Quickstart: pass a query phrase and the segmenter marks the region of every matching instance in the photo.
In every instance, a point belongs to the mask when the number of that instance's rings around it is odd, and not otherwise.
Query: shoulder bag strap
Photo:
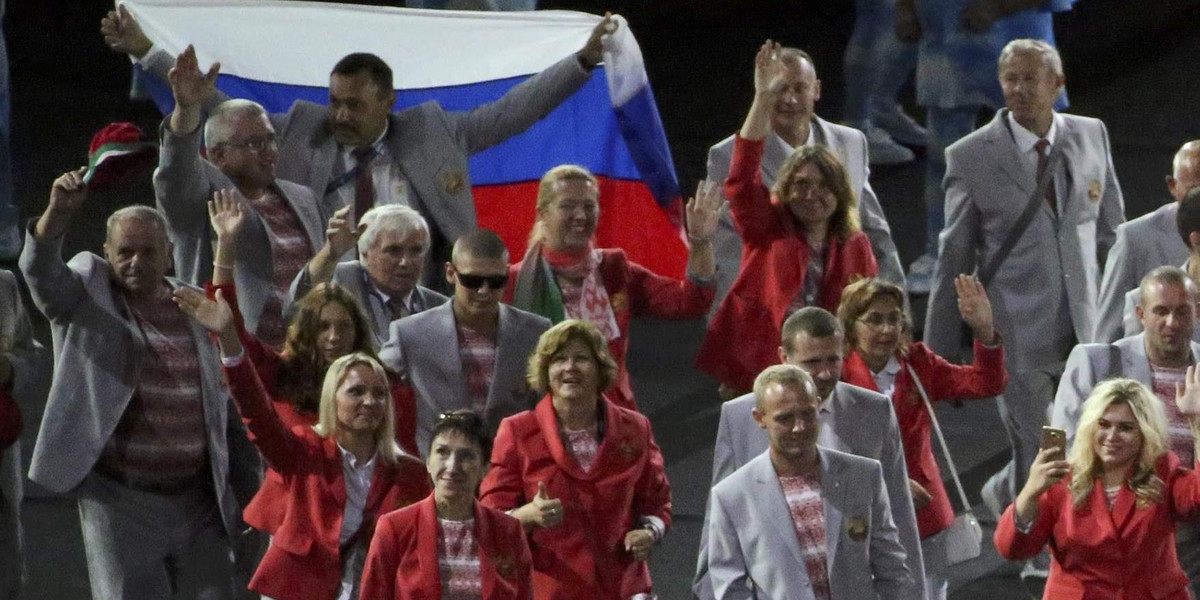
[[[940,446],[944,455],[954,483],[966,513],[971,513],[971,506],[966,495],[944,437],[934,410],[927,394],[917,374],[910,364],[906,364],[907,369],[923,401],[931,420],[932,425]]]
[[[1011,252],[1032,221],[1045,199],[1046,192],[1063,157],[1063,152],[1051,151],[1045,167],[1037,181],[1036,189],[1028,201],[1025,209],[1004,240],[1002,244],[990,261],[977,271],[977,277],[984,286],[988,285],[1004,261]]]

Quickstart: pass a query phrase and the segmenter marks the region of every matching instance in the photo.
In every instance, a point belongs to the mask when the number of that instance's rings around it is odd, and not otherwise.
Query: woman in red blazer
[[[377,516],[419,501],[431,492],[430,480],[419,460],[403,453],[394,440],[394,414],[387,374],[379,362],[365,353],[351,353],[332,362],[323,384],[316,426],[288,428],[273,408],[270,399],[251,361],[245,359],[231,309],[219,293],[216,302],[192,296],[178,298],[181,308],[217,336],[229,388],[251,440],[280,479],[279,485],[263,487],[243,516],[248,524],[274,537],[248,587],[275,600],[352,600],[357,597],[357,582]],[[267,525],[278,506],[285,506],[281,523]],[[265,515],[255,511],[255,505],[271,508]]]
[[[645,415],[616,406],[601,395],[614,381],[617,366],[608,354],[606,341],[595,326],[583,321],[567,320],[544,333],[530,362],[529,385],[548,394],[534,409],[504,419],[500,424],[490,468],[481,488],[481,502],[496,509],[512,512],[529,532],[533,561],[533,587],[535,600],[621,600],[653,598],[652,584],[646,562],[653,546],[670,525],[671,511],[670,491],[661,454]]]
[[[994,539],[999,554],[1011,560],[1024,560],[1039,554],[1049,541],[1052,560],[1043,598],[1052,600],[1090,598],[1184,600],[1191,598],[1187,578],[1178,561],[1175,544],[1175,522],[1200,518],[1200,474],[1194,465],[1183,465],[1166,444],[1167,421],[1161,401],[1143,385],[1130,379],[1111,379],[1097,386],[1085,403],[1074,441],[1065,461],[1056,449],[1042,449],[1033,463],[1027,483],[997,523]],[[1190,420],[1200,457],[1200,370],[1188,367],[1185,388],[1177,392],[1177,406]]]
[[[631,318],[638,317],[677,320],[701,318],[708,311],[715,293],[715,257],[712,242],[723,203],[715,189],[701,187],[697,196],[685,205],[691,245],[686,279],[681,281],[656,274],[628,259],[622,249],[595,249],[594,238],[599,218],[600,184],[588,170],[574,165],[561,165],[548,171],[539,182],[536,219],[524,260],[511,266],[504,301],[524,310],[540,314],[555,324],[569,318],[590,321],[598,327],[607,340],[609,352],[617,363],[619,374],[607,398],[624,408],[637,410],[625,363]]]
[[[820,144],[799,147],[784,163],[771,190],[763,185],[760,165],[770,126],[772,107],[781,102],[783,63],[779,58],[780,46],[767,40],[755,58],[755,99],[735,142],[729,175],[724,184],[735,224],[742,236],[743,254],[738,275],[711,322],[695,365],[720,381],[722,396],[729,397],[751,390],[755,377],[766,367],[778,363],[777,344],[785,318],[799,308],[814,305],[836,312],[844,286],[858,278],[875,276],[878,268],[867,237],[859,229],[857,199],[850,187],[844,167],[835,155]]]
[[[531,557],[525,534],[519,521],[504,513],[476,502],[475,494],[486,470],[492,444],[482,419],[469,409],[444,414],[434,428],[427,461],[428,472],[434,481],[434,493],[422,502],[380,517],[365,565],[360,600],[415,600],[419,599],[488,600],[531,600]]]
[[[955,283],[958,291],[960,315],[974,332],[974,363],[967,366],[954,365],[939,356],[922,343],[907,344],[905,340],[911,325],[904,308],[905,293],[899,286],[876,279],[864,279],[849,285],[844,289],[837,315],[843,326],[849,351],[843,364],[842,379],[857,386],[887,394],[892,399],[901,433],[912,495],[925,555],[926,584],[932,600],[945,599],[948,584],[944,564],[945,554],[936,535],[951,526],[955,516],[932,449],[932,423],[913,377],[915,373],[931,402],[989,398],[1003,392],[1007,382],[1004,351],[994,328],[993,313],[983,285],[970,276],[960,276]]]

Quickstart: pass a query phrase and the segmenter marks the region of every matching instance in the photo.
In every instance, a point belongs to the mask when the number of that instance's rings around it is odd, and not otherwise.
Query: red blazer
[[[419,503],[390,513],[379,519],[365,564],[359,600],[438,600],[442,598],[439,558],[439,539],[441,532],[437,517],[434,496],[430,496]],[[531,582],[531,555],[522,526],[518,520],[504,513],[475,502],[474,534],[479,554],[482,585],[482,600],[528,600],[532,599]]]
[[[734,221],[742,237],[743,253],[738,275],[710,324],[695,365],[721,382],[741,391],[750,391],[756,376],[765,368],[779,362],[777,349],[787,309],[804,287],[810,249],[793,217],[762,183],[760,167],[764,144],[736,137],[730,173],[724,185]],[[820,285],[819,306],[836,313],[844,287],[859,278],[876,276],[878,269],[868,238],[861,232],[856,232],[843,241],[830,236],[825,259],[825,273]]]
[[[0,452],[6,449],[19,439],[23,429],[23,424],[20,410],[9,390],[0,388]]]
[[[1136,497],[1127,486],[1123,486],[1110,513],[1100,479],[1096,480],[1092,491],[1081,508],[1075,508],[1065,479],[1045,492],[1039,500],[1039,515],[1027,534],[1020,533],[1015,527],[1014,506],[1010,505],[998,522],[994,540],[998,553],[1012,561],[1034,557],[1049,541],[1052,563],[1043,598],[1047,600],[1121,600],[1130,599],[1189,600],[1188,580],[1178,562],[1175,545],[1175,521],[1200,518],[1200,471],[1184,468],[1175,454],[1168,451],[1157,462],[1157,475],[1166,485],[1163,501],[1147,507],[1136,507]]]
[[[341,581],[339,540],[346,497],[341,452],[333,438],[320,438],[310,427],[296,427],[289,430],[271,407],[270,400],[250,361],[244,361],[237,366],[224,368],[232,396],[246,425],[251,440],[280,479],[279,486],[264,486],[242,516],[249,525],[273,535],[272,541],[249,585],[250,589],[279,600],[335,597]],[[397,465],[378,460],[369,490],[360,535],[370,540],[377,516],[419,501],[432,491],[428,472],[419,460],[405,456]],[[285,507],[281,523],[275,523],[278,505]]]
[[[933,451],[931,420],[906,366],[912,366],[933,403],[950,400],[987,398],[1001,394],[1007,385],[1004,348],[1000,346],[989,348],[976,341],[974,345],[974,363],[969,366],[955,365],[937,355],[923,343],[910,344],[906,357],[897,357],[902,369],[896,377],[892,399],[901,433],[908,475],[927,490],[932,498],[930,503],[916,512],[920,537],[927,537],[948,528],[953,521],[955,514],[945,488]],[[844,361],[842,379],[848,383],[878,392],[872,373],[857,351],[852,351]]]
[[[619,337],[608,342],[608,348],[618,367],[617,380],[606,396],[621,407],[633,410],[637,408],[625,363],[628,347],[630,320],[635,317],[646,317],[669,320],[697,319],[704,316],[711,304],[715,293],[715,284],[702,285],[686,278],[682,281],[656,274],[636,263],[629,261],[622,249],[601,249],[602,256],[599,266],[600,276],[609,298],[619,330]],[[508,283],[503,301],[511,304],[523,261],[510,266]]]
[[[670,491],[662,457],[646,417],[602,399],[605,431],[591,472],[584,473],[564,446],[551,399],[547,396],[532,410],[503,419],[496,437],[491,467],[481,487],[481,503],[505,511],[522,506],[536,495],[539,482],[545,482],[549,496],[563,500],[563,523],[558,527],[535,530],[531,536],[534,598],[538,600],[624,600],[637,593],[651,593],[652,585],[646,562],[634,560],[624,549],[624,535],[636,526],[637,517],[656,516],[669,526],[671,515]]]

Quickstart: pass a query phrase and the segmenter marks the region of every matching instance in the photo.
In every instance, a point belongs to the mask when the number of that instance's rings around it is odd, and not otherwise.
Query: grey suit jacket
[[[792,517],[768,451],[763,452],[713,488],[710,498],[711,510],[705,523],[708,531],[708,568],[717,600],[755,599],[762,600],[805,600],[814,598]],[[827,570],[833,599],[911,599],[924,585],[906,566],[904,549],[899,542],[883,483],[883,470],[878,461],[820,447],[821,491],[824,508]],[[858,540],[849,534],[850,522],[866,525],[866,535]]]
[[[453,302],[449,301],[435,308],[391,322],[389,338],[379,353],[385,366],[406,378],[416,393],[416,441],[423,458],[427,452],[438,415],[446,411],[471,407],[460,358]],[[525,382],[526,365],[541,336],[550,326],[548,319],[500,303],[495,365],[483,418],[493,433],[503,418],[533,408],[539,398]]]
[[[112,268],[103,258],[88,252],[79,253],[67,264],[61,259],[61,239],[40,243],[30,230],[19,262],[37,307],[50,320],[57,363],[29,474],[32,481],[61,494],[78,486],[91,471],[137,388],[142,360],[149,348],[122,295],[114,288]],[[259,475],[260,463],[225,389],[217,349],[206,330],[189,321],[199,363],[208,455],[217,504],[231,540],[241,524],[239,498],[246,500]]]
[[[869,182],[869,163],[865,136],[858,130],[813,117],[814,143],[825,145],[839,157],[846,167],[851,189],[856,192],[859,202],[861,225],[871,243],[874,254],[879,265],[879,277],[904,287],[905,277],[885,214]],[[741,238],[728,212],[723,212],[714,241],[717,259],[717,291],[709,316],[714,314],[738,274],[742,252]],[[730,136],[710,148],[708,155],[707,174],[706,178],[720,186],[724,198],[724,183],[729,173],[735,137]],[[761,171],[764,185],[770,187],[775,182],[779,170],[790,154],[789,145],[773,132],[768,137],[762,161]]]
[[[53,366],[53,361],[49,350],[34,339],[32,328],[21,297],[16,278],[9,271],[0,269],[0,354],[8,354],[12,370],[11,396],[21,407],[41,406],[48,390]],[[20,508],[23,496],[23,471],[21,465],[21,446],[19,441],[6,450],[0,451],[0,505],[9,510],[8,521],[0,518],[0,522],[18,524]],[[16,530],[0,531],[0,536],[17,536],[20,541],[20,528]],[[27,415],[24,422],[30,422]],[[6,582],[0,580],[0,587]]]
[[[233,183],[212,164],[200,157],[201,129],[185,135],[172,133],[165,123],[160,129],[161,143],[160,162],[153,179],[157,205],[167,218],[177,277],[192,285],[204,285],[212,276],[214,234],[210,228],[207,205],[216,190],[234,188]],[[248,218],[237,239],[238,249],[233,272],[238,294],[238,304],[248,330],[256,333],[263,307],[274,290],[272,252],[266,224],[258,212],[243,201],[243,208],[248,210]],[[276,190],[294,211],[303,227],[311,251],[314,255],[324,245],[326,225],[320,206],[307,188],[288,181],[276,179]]]
[[[477,227],[467,157],[523,132],[576,92],[591,77],[573,53],[507,92],[502,98],[467,111],[447,112],[435,100],[391,114],[385,142],[389,154],[403,172],[409,184],[409,201],[431,223],[432,247],[425,271],[425,284],[438,287],[441,262],[449,258],[449,248],[459,236]],[[280,138],[278,177],[307,186],[324,205],[326,218],[341,206],[341,200],[325,194],[326,187],[336,175],[339,148],[332,131],[327,106],[299,100],[286,113],[272,114],[270,118]],[[164,80],[175,59],[160,49],[141,60],[150,72]],[[209,107],[229,98],[220,92],[209,102]]]
[[[1068,446],[1073,439],[1084,402],[1098,383],[1110,377],[1124,377],[1136,380],[1148,386],[1152,384],[1149,360],[1146,353],[1144,334],[1139,334],[1109,343],[1080,344],[1073,349],[1068,359],[1052,408],[1051,425],[1067,430]],[[1193,361],[1200,358],[1200,345],[1193,340],[1191,347]]]
[[[386,342],[390,325],[392,321],[391,312],[379,296],[372,292],[367,282],[369,275],[359,260],[341,262],[337,265],[330,281],[343,287],[357,300],[367,315],[374,338],[374,347],[378,349]],[[415,304],[426,310],[439,306],[447,301],[447,297],[440,293],[418,285],[413,291]],[[290,293],[290,302],[295,302],[311,291],[313,284],[306,269],[294,280]]]
[[[1118,226],[1114,244],[1108,256],[1100,288],[1099,303],[1100,314],[1094,339],[1097,343],[1112,342],[1122,337],[1123,322],[1125,335],[1129,335],[1127,303],[1127,294],[1138,287],[1142,277],[1158,266],[1182,264],[1188,259],[1188,249],[1179,236],[1176,221],[1178,206],[1177,202],[1171,202],[1150,213]],[[1137,331],[1142,330],[1139,323]]]
[[[898,425],[891,400],[881,394],[840,381],[836,386],[829,407],[833,417],[832,427],[825,426],[829,418],[822,412],[818,445],[879,461],[883,466],[884,479],[900,541],[907,554],[906,563],[920,585],[914,587],[906,598],[924,598],[924,570],[919,537]],[[754,395],[748,394],[723,403],[714,450],[713,485],[717,485],[734,472],[768,449],[767,435],[753,419]],[[701,546],[693,592],[702,600],[714,599],[712,584],[706,572],[708,567],[706,553],[711,546],[703,538],[708,534],[706,529],[702,534]]]
[[[1062,153],[1065,159],[1054,178],[1058,209],[1056,215],[1045,202],[987,287],[994,311],[996,326],[1009,350],[1010,371],[1031,370],[1061,362],[1069,347],[1060,347],[1064,340],[1091,341],[1095,329],[1100,270],[1113,243],[1116,226],[1123,221],[1123,201],[1113,165],[1105,126],[1099,120],[1063,114],[1052,153]],[[963,342],[962,321],[956,306],[955,276],[972,273],[991,260],[1027,205],[1036,183],[1028,176],[1006,122],[1006,109],[1000,110],[992,122],[953,144],[946,152],[946,225],[939,237],[940,251],[928,304],[924,340],[937,354],[962,360],[969,350]]]

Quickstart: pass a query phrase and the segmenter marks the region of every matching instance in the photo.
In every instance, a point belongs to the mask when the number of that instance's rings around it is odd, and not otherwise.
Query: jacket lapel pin
[[[865,541],[869,532],[869,527],[866,520],[861,517],[854,517],[847,520],[846,527],[846,531],[849,538],[854,541]]]
[[[1090,201],[1095,203],[1099,201],[1101,196],[1101,185],[1099,180],[1091,180],[1088,185],[1088,196]]]
[[[457,170],[443,171],[439,176],[439,182],[444,191],[450,195],[457,195],[463,190],[466,181],[466,177],[464,172]]]

